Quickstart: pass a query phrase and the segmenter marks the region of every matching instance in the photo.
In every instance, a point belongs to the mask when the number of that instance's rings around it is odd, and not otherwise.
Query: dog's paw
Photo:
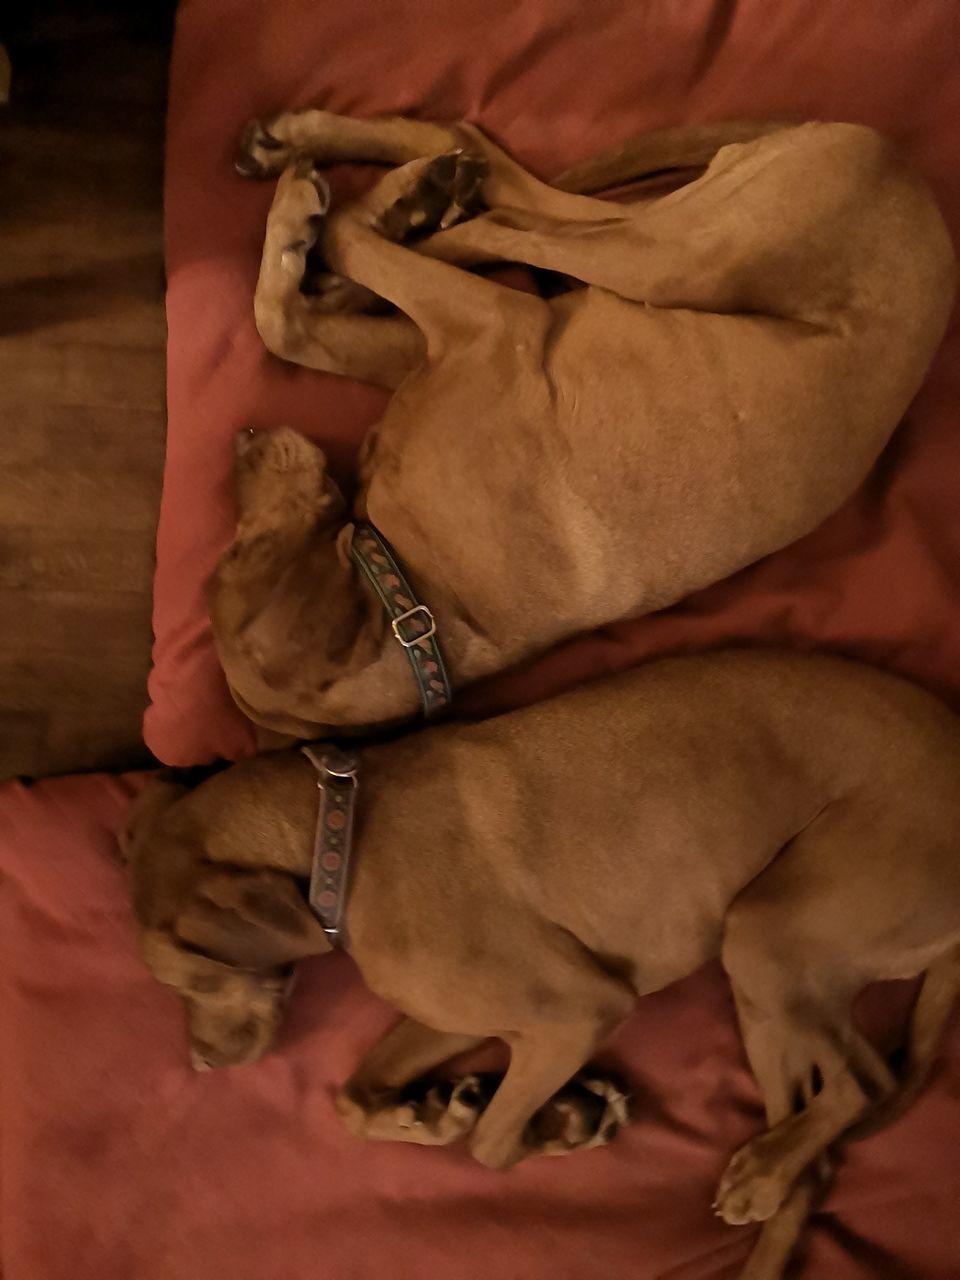
[[[336,1098],[336,1107],[346,1127],[357,1136],[366,1139],[409,1142],[422,1145],[447,1145],[471,1133],[498,1086],[500,1077],[486,1074],[472,1074],[456,1082],[425,1078],[414,1081],[399,1092],[393,1090],[356,1097],[347,1087]]]
[[[582,1072],[575,1077],[533,1116],[524,1134],[524,1145],[530,1155],[563,1155],[609,1144],[630,1121],[632,1112],[632,1098],[618,1080],[591,1072]]]
[[[284,169],[290,158],[290,148],[272,134],[264,123],[255,118],[246,125],[240,136],[234,162],[237,172],[246,177],[261,179],[276,175]]]
[[[766,1221],[779,1209],[789,1192],[791,1183],[780,1162],[767,1152],[762,1138],[745,1145],[731,1159],[719,1183],[714,1207],[716,1214],[731,1226]]]
[[[483,157],[458,150],[439,156],[428,165],[410,189],[390,206],[382,216],[380,225],[383,233],[390,240],[400,242],[417,235],[444,229],[477,213],[481,206],[481,187],[488,167]]]
[[[487,1073],[475,1073],[456,1081],[423,1079],[414,1082],[402,1091],[398,1112],[406,1111],[405,1127],[422,1131],[414,1140],[442,1145],[452,1142],[472,1132],[479,1117],[489,1103],[499,1083],[500,1077]]]
[[[320,168],[313,159],[308,156],[299,156],[291,167],[293,180],[308,182],[313,186],[317,194],[318,206],[316,213],[324,215],[329,211],[331,200],[331,193],[329,185]]]
[[[281,178],[282,206],[271,215],[272,229],[280,248],[280,266],[285,273],[295,277],[303,288],[303,282],[319,275],[325,268],[318,243],[331,202],[330,187],[309,157],[301,157],[285,171]]]

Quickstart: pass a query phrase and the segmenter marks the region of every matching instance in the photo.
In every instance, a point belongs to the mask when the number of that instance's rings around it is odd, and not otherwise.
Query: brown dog
[[[370,1054],[340,1095],[339,1110],[354,1133],[368,1137],[443,1144],[469,1132],[473,1156],[501,1168],[536,1150],[563,1151],[609,1139],[626,1117],[624,1099],[611,1082],[590,1076],[565,1095],[561,1092],[640,996],[681,978],[719,953],[731,980],[747,1054],[763,1095],[770,1128],[732,1158],[719,1187],[718,1208],[729,1223],[769,1220],[748,1275],[777,1276],[822,1176],[824,1151],[857,1124],[920,1087],[960,980],[960,722],[937,701],[898,678],[828,657],[734,652],[662,661],[483,724],[448,726],[361,752],[355,859],[346,917],[349,948],[370,988],[408,1015]],[[185,995],[193,1055],[211,1064],[250,1062],[269,1049],[279,1020],[287,965],[330,947],[298,884],[310,871],[317,810],[316,774],[303,753],[285,751],[244,762],[189,792],[166,783],[147,790],[134,813],[127,842],[145,959],[157,977]],[[851,1022],[851,1001],[866,983],[928,972],[914,1017],[906,1091]],[[447,1096],[417,1084],[427,1072],[488,1036],[510,1045],[510,1066],[488,1106],[473,1080]]]
[[[417,688],[375,593],[349,556],[356,518],[372,522],[394,548],[419,600],[432,611],[454,687],[504,668],[566,637],[618,618],[657,609],[798,538],[835,509],[863,477],[919,386],[942,334],[953,294],[954,256],[942,221],[926,189],[872,130],[854,125],[720,126],[655,135],[575,172],[570,182],[591,189],[643,170],[711,160],[703,177],[662,200],[623,206],[556,190],[531,177],[475,129],[402,121],[364,122],[309,111],[280,117],[246,139],[245,169],[282,175],[270,215],[256,300],[257,324],[269,349],[295,362],[396,388],[390,407],[367,441],[356,499],[348,510],[316,446],[288,430],[250,438],[238,464],[239,528],[219,571],[212,616],[220,657],[239,706],[268,728],[302,737],[408,717],[418,705]],[[326,217],[327,189],[306,158],[399,161],[367,198]],[[587,285],[547,300],[502,286],[452,265],[512,259],[561,272]],[[344,277],[396,305],[404,315],[332,314],[343,302]],[[308,251],[316,240],[338,279],[316,297],[301,292]],[[480,198],[492,210],[428,237],[413,248],[398,242],[461,217]]]

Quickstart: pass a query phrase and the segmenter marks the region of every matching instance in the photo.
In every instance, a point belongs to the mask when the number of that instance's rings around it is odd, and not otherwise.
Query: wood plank
[[[0,151],[5,196],[0,205],[0,416],[0,777],[136,765],[147,761],[140,734],[150,647],[151,586],[165,419],[165,381],[161,197],[164,112],[172,4],[141,7],[110,0],[78,6],[66,0],[41,0],[17,9],[5,34],[14,68],[11,104],[3,109]]]

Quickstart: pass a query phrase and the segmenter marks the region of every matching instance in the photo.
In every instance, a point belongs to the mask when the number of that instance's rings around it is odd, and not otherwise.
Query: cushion
[[[503,1175],[476,1166],[463,1150],[361,1142],[345,1132],[330,1097],[395,1015],[364,990],[353,964],[341,953],[304,964],[277,1052],[254,1066],[196,1074],[189,1069],[179,999],[155,982],[138,960],[123,871],[116,859],[113,831],[139,779],[91,776],[0,788],[0,1275],[27,1280],[341,1280],[510,1277],[519,1280],[736,1280],[755,1229],[726,1227],[709,1213],[713,1190],[727,1154],[760,1125],[760,1108],[742,1058],[728,990],[717,965],[643,1002],[602,1054],[637,1086],[638,1120],[609,1147],[560,1160],[530,1161]],[[899,1124],[850,1150],[827,1208],[812,1223],[805,1276],[842,1280],[907,1277],[952,1280],[960,1271],[956,1208],[960,1194],[960,1022],[954,1021],[933,1086]],[[865,1020],[881,1038],[896,1025],[910,989],[898,987],[872,993]]]
[[[231,439],[241,427],[295,426],[323,443],[340,478],[349,475],[360,440],[385,403],[380,392],[284,363],[265,353],[253,326],[252,300],[271,186],[246,182],[233,173],[231,157],[238,130],[249,117],[313,104],[365,116],[395,112],[478,122],[536,172],[546,175],[636,132],[670,124],[747,116],[845,119],[869,122],[899,140],[932,185],[952,226],[960,224],[960,80],[955,71],[960,9],[949,0],[811,6],[804,0],[645,0],[524,0],[346,0],[322,6],[311,0],[271,0],[270,4],[193,0],[180,8],[172,71],[166,179],[169,443],[159,533],[155,601],[155,661],[145,728],[148,745],[164,762],[189,764],[250,751],[251,731],[230,700],[212,643],[208,619],[208,578],[232,531]],[[960,387],[958,336],[954,326],[914,408],[865,485],[821,528],[797,544],[661,615],[620,623],[567,644],[530,668],[467,693],[459,704],[468,714],[523,703],[602,671],[627,666],[655,653],[738,641],[838,648],[913,676],[949,695],[960,682],[960,520],[960,439],[955,426]]]

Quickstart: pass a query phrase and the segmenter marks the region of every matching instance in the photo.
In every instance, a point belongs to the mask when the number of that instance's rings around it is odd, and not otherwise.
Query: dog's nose
[[[237,456],[241,457],[245,454],[256,437],[257,431],[252,428],[247,428],[237,432],[235,439],[235,449]]]

